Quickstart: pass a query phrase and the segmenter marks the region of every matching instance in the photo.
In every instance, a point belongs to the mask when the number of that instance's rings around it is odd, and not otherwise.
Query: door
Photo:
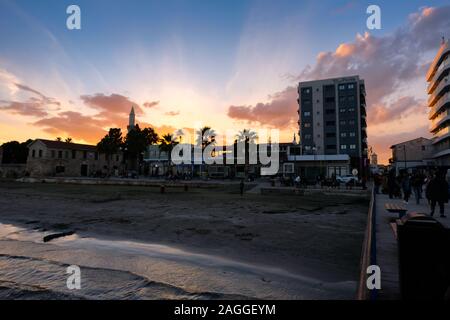
[[[81,176],[86,177],[88,174],[88,165],[86,164],[82,164],[81,167]]]

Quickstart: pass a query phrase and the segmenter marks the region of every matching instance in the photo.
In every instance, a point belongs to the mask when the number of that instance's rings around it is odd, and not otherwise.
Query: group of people
[[[430,206],[431,210],[430,215],[433,216],[437,205],[439,206],[440,216],[444,218],[446,217],[444,212],[445,206],[449,199],[449,183],[446,181],[445,172],[436,171],[430,175],[426,175],[420,172],[412,174],[405,172],[398,176],[396,176],[395,171],[391,170],[387,177],[386,185],[390,200],[395,197],[402,198],[405,203],[408,203],[412,194],[414,193],[416,204],[420,204],[420,200],[423,199],[423,192],[425,189],[425,196]],[[374,179],[376,193],[379,193],[379,189],[383,182],[381,176],[375,176]]]

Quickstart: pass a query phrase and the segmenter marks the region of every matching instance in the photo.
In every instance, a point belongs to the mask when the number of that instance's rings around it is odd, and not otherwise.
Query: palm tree
[[[66,143],[72,143],[72,138],[71,137],[67,137],[65,140]]]
[[[168,155],[168,159],[169,167],[170,169],[172,164],[171,161],[172,161],[171,154],[174,147],[179,143],[176,139],[178,139],[172,134],[164,134],[160,140],[160,143],[159,148],[160,152],[166,152]]]
[[[245,169],[245,173],[247,176],[249,159],[250,148],[250,144],[254,144],[258,141],[258,136],[256,132],[249,129],[243,129],[243,130],[239,132],[236,136],[236,143],[238,142],[240,143],[244,143],[244,149]]]
[[[57,137],[56,140],[56,141],[61,142],[62,140],[62,138],[61,137]]]
[[[205,126],[197,130],[197,145],[201,145],[202,151],[202,163],[200,166],[200,175],[202,175],[203,167],[203,153],[206,147],[210,145],[214,145],[216,143],[215,138],[216,138],[216,134],[214,130],[210,127],[209,126]]]
[[[209,145],[215,143],[215,139],[216,135],[215,131],[210,127],[208,125],[197,130],[197,144],[202,146],[202,151]]]
[[[243,129],[241,132],[240,130],[236,137],[239,142],[252,143],[256,143],[258,136],[256,132],[249,129]]]

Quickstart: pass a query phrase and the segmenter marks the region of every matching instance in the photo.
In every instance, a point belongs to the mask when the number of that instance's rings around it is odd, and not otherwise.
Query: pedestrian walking
[[[438,173],[432,178],[427,187],[426,192],[426,196],[430,203],[431,207],[431,211],[430,215],[433,216],[435,211],[436,206],[438,203],[440,211],[440,215],[442,218],[446,218],[444,211],[445,209],[444,207],[448,200],[449,199],[448,192],[449,185],[445,179],[444,174]]]
[[[390,199],[393,199],[396,192],[397,185],[396,181],[395,170],[393,169],[392,168],[388,175],[388,179],[387,184],[389,196]]]
[[[404,201],[407,205],[408,204],[411,193],[412,188],[411,185],[411,179],[409,174],[407,173],[405,173],[402,180],[401,185],[403,193]]]
[[[418,173],[415,173],[412,179],[412,186],[416,201],[417,206],[418,205],[420,204],[420,200],[422,197],[422,192],[423,180],[422,176]]]

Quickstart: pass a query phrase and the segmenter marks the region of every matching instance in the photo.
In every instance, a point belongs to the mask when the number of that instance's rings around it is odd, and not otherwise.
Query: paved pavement
[[[398,253],[397,240],[395,239],[393,231],[389,223],[394,218],[398,218],[398,214],[386,211],[384,207],[385,203],[392,203],[401,205],[408,209],[408,213],[412,212],[429,214],[431,210],[426,199],[422,199],[419,205],[415,204],[415,199],[406,204],[400,199],[389,199],[388,195],[379,194],[376,197],[376,235],[377,257],[377,263],[380,267],[381,271],[382,287],[379,293],[379,299],[384,300],[400,299],[398,264]],[[450,228],[450,204],[445,204],[445,212],[448,218],[439,218],[439,208],[436,208],[434,217],[448,228]]]

